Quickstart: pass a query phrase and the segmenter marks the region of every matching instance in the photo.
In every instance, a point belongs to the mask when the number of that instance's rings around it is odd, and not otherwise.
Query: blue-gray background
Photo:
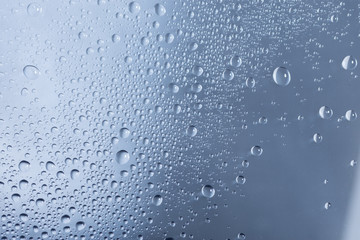
[[[134,239],[143,240],[176,239],[218,240],[222,239],[283,240],[357,240],[360,236],[358,224],[360,211],[360,180],[358,176],[359,140],[360,86],[357,63],[359,56],[359,6],[357,1],[235,0],[164,1],[142,0],[133,1],[113,0],[2,0],[0,8],[0,214],[0,239]],[[274,81],[273,71],[279,67],[287,68],[291,77],[289,85],[281,86]],[[323,105],[330,109],[324,119],[318,111]],[[234,64],[234,58],[241,58],[241,65]]]

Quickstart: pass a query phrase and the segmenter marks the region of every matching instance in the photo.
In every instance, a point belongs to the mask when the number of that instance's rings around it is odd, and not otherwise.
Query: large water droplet
[[[20,220],[24,222],[28,221],[29,218],[27,214],[23,213],[22,214],[21,213],[19,217],[20,219]]]
[[[36,203],[37,207],[41,208],[44,207],[45,203],[45,200],[41,198],[37,199],[35,203]]]
[[[348,56],[347,56],[343,59],[342,63],[342,67],[346,70],[352,70],[356,68],[357,66],[357,62],[356,58],[350,55]]]
[[[136,14],[140,12],[141,8],[140,4],[136,2],[131,2],[129,5],[129,11],[134,14]]]
[[[163,199],[161,195],[156,195],[154,196],[152,201],[155,206],[160,206],[162,203]]]
[[[236,178],[236,182],[241,184],[245,184],[246,180],[247,179],[243,176],[237,176]]]
[[[49,161],[48,161],[45,166],[48,171],[52,171],[56,169],[55,164],[53,162]]]
[[[67,224],[70,223],[70,219],[71,220],[69,215],[63,215],[61,218],[61,220],[63,224]]]
[[[253,146],[251,149],[251,154],[254,156],[258,156],[262,155],[263,151],[263,149],[259,146]]]
[[[203,68],[199,66],[194,66],[192,69],[192,73],[197,76],[201,76],[203,73]]]
[[[16,193],[14,194],[12,194],[11,198],[14,202],[18,202],[22,199],[21,198],[20,194]]]
[[[76,223],[76,228],[79,232],[80,231],[84,229],[86,225],[83,221],[80,221]]]
[[[191,137],[194,137],[197,133],[197,128],[195,126],[191,125],[187,128],[186,133],[187,135]]]
[[[36,3],[30,3],[27,8],[27,12],[29,16],[35,17],[40,15],[42,12],[42,8],[40,4]]]
[[[346,120],[351,121],[353,121],[357,119],[357,113],[353,110],[348,110],[345,114],[345,116]]]
[[[277,85],[282,86],[286,86],[290,83],[291,79],[291,76],[289,71],[284,67],[277,67],[273,72],[273,79]]]
[[[239,233],[237,236],[238,239],[245,240],[246,239],[246,235],[243,233]]]
[[[34,80],[38,78],[40,74],[40,72],[38,68],[32,65],[28,65],[24,67],[23,72],[26,77],[31,80]]]
[[[210,185],[204,185],[201,190],[201,192],[204,197],[211,198],[215,195],[215,189]]]
[[[120,131],[120,137],[124,138],[128,138],[130,135],[130,130],[127,128],[121,128]]]
[[[232,80],[234,77],[235,76],[232,70],[228,69],[225,69],[225,70],[222,75],[223,79],[228,80]]]
[[[26,180],[21,180],[19,183],[19,188],[23,190],[27,188],[28,186],[28,181]]]
[[[75,169],[73,169],[70,173],[71,179],[77,179],[78,178],[80,174],[79,170]]]
[[[242,60],[238,55],[234,55],[230,60],[230,65],[234,67],[238,67],[241,66],[242,62]]]
[[[20,162],[18,168],[19,166],[19,170],[23,171],[27,171],[30,167],[30,163],[27,161],[24,160]]]
[[[329,119],[331,118],[333,114],[333,110],[330,107],[326,106],[322,106],[319,110],[319,114],[321,118],[325,119]]]
[[[118,151],[116,155],[116,161],[120,164],[122,165],[127,163],[130,159],[130,154],[125,150],[120,150],[122,151]]]
[[[160,16],[163,16],[166,12],[166,8],[161,4],[157,3],[155,6],[155,13]]]
[[[315,133],[313,136],[313,140],[315,143],[319,143],[322,142],[323,138],[319,133]]]

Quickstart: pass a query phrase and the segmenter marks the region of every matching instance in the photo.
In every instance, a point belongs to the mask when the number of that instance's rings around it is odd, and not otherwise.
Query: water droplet
[[[188,47],[190,51],[194,51],[197,50],[198,46],[199,45],[195,42],[190,42],[192,43],[189,43]]]
[[[122,165],[127,163],[130,159],[130,154],[125,150],[120,150],[122,151],[118,151],[116,155],[116,161],[120,164]]]
[[[20,219],[20,220],[24,222],[28,221],[29,218],[27,214],[23,213],[22,214],[21,213],[19,217]]]
[[[324,207],[327,211],[331,206],[331,203],[330,202],[326,202],[324,205]]]
[[[165,39],[166,43],[170,44],[171,43],[174,41],[175,37],[173,34],[169,33],[168,32],[165,36]]]
[[[249,77],[247,78],[245,83],[248,88],[254,88],[256,83],[257,82],[253,79],[255,78]]]
[[[19,183],[19,188],[23,190],[27,188],[28,186],[28,181],[26,180],[21,180]]]
[[[350,161],[350,166],[355,167],[353,166],[357,165],[357,161],[353,160]]]
[[[163,199],[161,195],[156,195],[154,196],[152,201],[155,206],[160,206],[162,203]]]
[[[32,65],[28,65],[24,67],[23,72],[26,77],[31,80],[34,80],[38,78],[40,74],[40,72],[38,68]]]
[[[21,198],[20,194],[16,193],[14,194],[12,194],[11,198],[14,202],[18,202],[22,199]]]
[[[50,161],[48,161],[45,166],[48,171],[52,171],[56,169],[54,168],[56,168],[54,163]]]
[[[41,198],[37,199],[35,203],[36,203],[37,207],[41,208],[44,207],[45,203],[45,200]]]
[[[30,167],[30,163],[27,161],[24,160],[20,162],[18,168],[19,166],[19,170],[23,171],[27,171]]]
[[[80,231],[84,229],[86,225],[83,221],[80,221],[76,223],[76,228],[79,232]]]
[[[112,37],[112,41],[115,43],[120,42],[121,38],[119,35],[115,34],[113,34]]]
[[[330,21],[334,23],[335,23],[339,21],[339,18],[337,14],[333,14],[332,16],[331,14]]]
[[[204,185],[201,190],[202,195],[205,197],[210,198],[214,197],[215,193],[215,189],[210,185]]]
[[[236,182],[241,184],[245,184],[246,180],[247,179],[243,176],[237,176],[236,178]]]
[[[242,162],[242,166],[245,168],[249,167],[249,161],[247,160],[243,160]]]
[[[239,233],[237,236],[238,239],[245,240],[246,239],[246,235],[243,233]]]
[[[30,3],[27,8],[27,12],[29,16],[35,17],[40,15],[42,12],[42,8],[40,4],[36,3]]]
[[[313,140],[315,143],[319,143],[322,142],[323,138],[319,133],[315,133],[313,136]]]
[[[179,86],[173,83],[170,83],[169,86],[169,90],[173,93],[178,93],[180,88],[179,87]]]
[[[268,121],[266,117],[262,117],[260,118],[259,119],[259,123],[262,124],[266,124]]]
[[[149,44],[150,42],[149,38],[145,37],[142,37],[141,40],[141,44],[145,46]]]
[[[197,76],[201,76],[203,73],[203,68],[199,66],[194,66],[192,69],[192,73]]]
[[[166,8],[161,4],[157,3],[155,6],[155,13],[160,16],[163,16],[166,12]]]
[[[70,223],[71,220],[69,215],[63,215],[61,218],[61,220],[63,224],[67,224]]]
[[[197,128],[195,126],[191,125],[187,128],[186,133],[187,135],[191,137],[194,137],[197,133]]]
[[[345,114],[345,116],[346,120],[351,121],[353,121],[357,119],[357,113],[353,110],[348,110]]]
[[[253,146],[251,149],[251,154],[254,156],[258,156],[262,155],[263,151],[263,149],[259,146]]]
[[[232,80],[234,78],[234,74],[232,70],[228,69],[225,69],[225,70],[222,75],[223,79],[228,80]]]
[[[277,85],[282,86],[286,86],[290,83],[291,79],[291,76],[289,71],[284,67],[277,67],[273,72],[273,79]]]
[[[121,128],[120,131],[120,137],[123,138],[128,138],[130,135],[130,130],[127,128]]]
[[[199,83],[195,83],[191,86],[191,90],[196,93],[198,93],[202,91],[202,85]]]
[[[345,57],[342,62],[342,67],[346,70],[352,70],[356,68],[357,66],[357,62],[356,58],[350,55],[349,55]]]
[[[73,179],[73,180],[78,178],[80,174],[79,170],[75,169],[73,169],[70,173],[71,179]]]
[[[323,119],[329,119],[331,118],[333,114],[333,110],[330,107],[326,106],[322,106],[321,108],[320,106],[319,113],[320,117]]]
[[[234,55],[230,60],[230,65],[234,67],[238,67],[241,66],[242,62],[242,60],[238,55]]]
[[[140,12],[141,8],[140,4],[136,2],[131,2],[129,5],[129,11],[134,14],[136,14]]]

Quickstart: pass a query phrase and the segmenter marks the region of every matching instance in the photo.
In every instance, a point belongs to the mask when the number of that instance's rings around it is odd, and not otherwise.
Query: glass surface
[[[261,0],[155,0],[2,0],[0,6],[0,239],[99,239],[168,240],[188,239],[203,240],[305,240],[360,240],[360,178],[359,173],[360,85],[358,61],[360,57],[359,1]]]

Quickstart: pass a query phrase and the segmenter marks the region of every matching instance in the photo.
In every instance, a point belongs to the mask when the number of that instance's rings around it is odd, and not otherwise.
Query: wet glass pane
[[[360,85],[358,61],[360,57],[360,4],[356,1],[234,0],[1,0],[0,9],[0,240],[31,239],[82,239],[176,240],[183,239],[206,240],[358,240],[360,236],[360,179],[358,174],[360,114]]]

